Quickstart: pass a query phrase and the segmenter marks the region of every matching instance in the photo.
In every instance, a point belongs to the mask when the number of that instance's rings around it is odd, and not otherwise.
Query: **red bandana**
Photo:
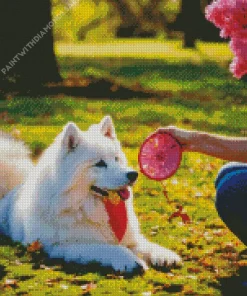
[[[121,200],[118,204],[114,204],[108,199],[107,198],[104,202],[109,218],[109,223],[111,227],[119,242],[123,239],[125,233],[127,228],[127,212],[125,204],[125,202]]]

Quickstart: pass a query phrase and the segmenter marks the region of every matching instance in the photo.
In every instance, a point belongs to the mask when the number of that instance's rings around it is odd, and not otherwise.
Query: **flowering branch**
[[[213,23],[217,27],[221,30],[220,36],[223,38],[231,38],[230,47],[235,56],[230,66],[230,70],[236,78],[240,79],[243,75],[247,74],[247,0],[214,0],[213,3],[206,7],[206,18]]]

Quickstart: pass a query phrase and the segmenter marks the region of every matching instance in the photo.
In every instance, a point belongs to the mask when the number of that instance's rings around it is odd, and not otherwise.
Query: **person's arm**
[[[172,127],[162,128],[158,129],[159,132],[165,132],[170,134],[180,142],[184,151],[193,152],[197,152],[205,154],[226,160],[231,161],[243,162],[247,162],[247,138],[239,137],[228,137],[211,134],[204,132],[183,130],[176,127],[170,126]]]

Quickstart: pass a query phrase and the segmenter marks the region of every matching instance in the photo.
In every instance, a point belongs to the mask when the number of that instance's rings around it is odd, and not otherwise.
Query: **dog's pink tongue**
[[[123,200],[127,200],[130,196],[130,193],[128,189],[126,187],[125,189],[119,190],[118,193]]]
[[[125,204],[125,202],[121,200],[118,204],[113,204],[109,199],[105,199],[104,202],[109,218],[109,223],[111,227],[119,242],[123,239],[125,233],[127,228],[127,212]]]

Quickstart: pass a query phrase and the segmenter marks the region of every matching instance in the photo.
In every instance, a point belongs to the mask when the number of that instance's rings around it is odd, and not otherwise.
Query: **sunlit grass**
[[[149,180],[141,174],[137,183],[134,187],[134,206],[144,234],[151,240],[176,251],[183,257],[184,265],[180,270],[173,269],[168,273],[150,269],[144,276],[137,276],[131,279],[103,275],[99,273],[81,269],[73,265],[71,274],[60,266],[49,262],[40,267],[31,262],[27,253],[19,251],[20,246],[0,236],[0,275],[3,284],[7,279],[16,279],[19,285],[15,288],[7,288],[0,284],[0,295],[85,295],[81,286],[86,283],[95,282],[96,288],[89,293],[96,295],[220,295],[220,280],[226,277],[232,277],[240,272],[238,253],[246,247],[234,237],[219,218],[214,205],[215,196],[214,181],[218,172],[224,161],[194,153],[184,153],[180,168],[175,175],[165,182],[168,199],[164,196],[162,183]],[[137,159],[140,145],[146,137],[160,126],[173,125],[189,129],[198,129],[225,135],[244,136],[247,130],[247,108],[244,100],[246,92],[243,82],[238,82],[231,77],[226,66],[211,63],[194,64],[191,58],[188,64],[181,56],[175,63],[160,60],[122,59],[99,59],[59,58],[64,78],[70,74],[71,69],[80,75],[87,75],[119,77],[129,83],[136,79],[143,87],[171,91],[170,95],[164,98],[136,99],[123,101],[117,100],[90,100],[83,98],[62,97],[58,98],[12,98],[0,102],[0,114],[6,114],[0,117],[0,128],[8,132],[19,131],[21,137],[32,150],[35,158],[50,144],[68,121],[74,121],[82,130],[86,130],[91,124],[99,122],[104,115],[111,115],[114,121],[117,133],[131,166],[139,170]],[[177,205],[182,205],[193,222],[185,226],[179,218],[169,221],[169,216],[175,211]],[[214,45],[208,45],[199,50],[217,59],[220,51],[227,51],[226,46],[221,44],[213,54]],[[172,43],[170,48],[176,49],[179,44]],[[237,293],[238,289],[233,287],[233,295]]]
[[[185,155],[177,174],[165,182],[170,204],[163,194],[163,186],[141,175],[134,189],[135,198],[134,203],[143,233],[151,240],[174,250],[182,255],[185,261],[184,267],[180,270],[172,270],[172,275],[150,269],[144,276],[131,279],[109,279],[96,273],[78,273],[76,278],[86,282],[95,281],[97,289],[91,291],[91,295],[140,295],[145,292],[155,292],[159,295],[165,295],[166,291],[179,289],[179,295],[185,295],[189,291],[193,291],[195,296],[205,292],[209,295],[220,295],[218,289],[211,287],[218,277],[234,274],[237,269],[237,265],[232,266],[225,255],[224,242],[231,242],[238,251],[245,247],[224,227],[217,214],[214,205],[214,198],[215,194],[214,181],[218,170],[224,162],[194,153]],[[137,158],[140,144],[158,125],[175,124],[185,128],[193,128],[196,122],[202,120],[211,124],[206,128],[210,131],[214,131],[220,124],[224,126],[226,133],[233,134],[230,126],[235,124],[235,135],[241,134],[241,129],[247,126],[246,121],[234,120],[247,112],[245,107],[233,106],[230,110],[227,106],[220,111],[207,112],[200,104],[196,107],[187,107],[174,100],[152,102],[152,109],[150,105],[151,101],[137,100],[128,101],[124,103],[120,101],[103,101],[83,100],[68,98],[58,100],[42,99],[31,102],[36,112],[29,110],[29,97],[2,102],[1,108],[7,110],[10,118],[16,119],[16,123],[10,126],[1,122],[2,129],[10,132],[15,128],[20,130],[21,137],[34,151],[41,150],[48,146],[61,130],[63,125],[69,120],[75,121],[81,129],[85,130],[93,123],[98,122],[106,114],[110,114],[114,119],[118,136],[122,142],[130,164],[138,170]],[[44,293],[68,295],[80,295],[82,288],[76,284],[75,275],[68,274],[62,270],[44,269],[33,269],[28,257],[17,257],[15,246],[0,245],[0,264],[6,267],[7,275],[3,278],[12,278],[17,279],[19,287],[14,292],[27,292],[31,295],[47,295]],[[182,205],[192,220],[192,225],[183,225],[179,218],[169,222],[168,218],[176,209],[177,204]],[[191,120],[189,127],[182,122],[185,117]],[[13,295],[12,290],[3,289],[4,295]],[[206,264],[211,264],[215,268],[208,269]],[[52,278],[55,284],[48,285]],[[16,260],[20,261],[21,265],[16,265]],[[204,262],[208,257],[211,263]],[[195,275],[192,270],[199,270]],[[18,105],[19,113],[15,112]],[[215,272],[217,268],[217,278]]]
[[[110,42],[92,43],[79,43],[75,44],[57,43],[56,48],[59,63],[61,67],[61,72],[64,78],[73,77],[75,74],[77,77],[104,78],[114,80],[124,86],[134,88],[139,85],[144,91],[165,92],[164,96],[177,95],[184,98],[184,93],[188,93],[190,101],[194,97],[204,101],[217,101],[217,105],[221,100],[228,101],[243,101],[247,94],[247,90],[244,82],[233,78],[229,70],[229,65],[233,57],[231,52],[227,43],[222,44],[197,42],[197,49],[182,49],[182,41],[168,41],[132,39],[130,40],[114,40]]]
[[[70,43],[56,42],[56,52],[58,56],[77,57],[87,57],[91,58],[93,56],[97,58],[107,57],[110,58],[128,58],[151,59],[157,59],[164,60],[169,59],[169,62],[175,63],[179,60],[180,63],[187,62],[192,62],[198,64],[208,61],[220,63],[229,62],[232,58],[232,54],[227,43],[222,44],[212,43],[210,44],[197,41],[197,50],[191,49],[184,49],[182,46],[182,41],[167,41],[169,40],[162,41],[158,40],[128,39],[113,39],[105,42],[94,42]]]

